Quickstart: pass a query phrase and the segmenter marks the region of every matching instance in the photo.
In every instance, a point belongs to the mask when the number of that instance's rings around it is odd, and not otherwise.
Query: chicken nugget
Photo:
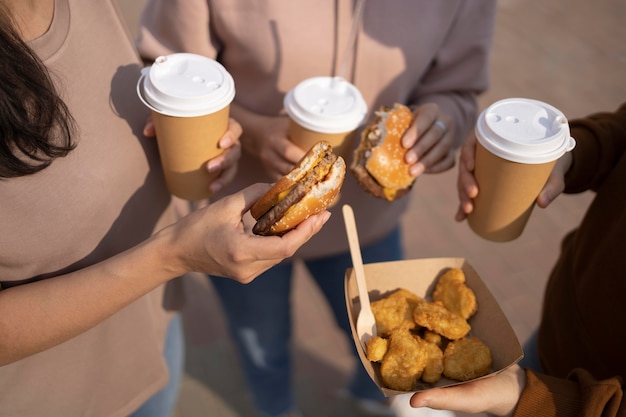
[[[413,305],[413,306],[419,302],[422,298],[410,291],[404,288],[400,288],[395,291],[388,296],[393,297],[402,297],[406,298],[409,303]]]
[[[389,347],[382,361],[380,368],[381,377],[384,385],[389,388],[402,391],[411,391],[415,386],[422,374],[428,357],[426,351],[407,329],[395,329],[390,336]]]
[[[388,349],[389,342],[388,339],[383,338],[379,336],[374,336],[368,340],[366,344],[366,355],[368,359],[373,362],[381,362]]]
[[[422,299],[417,305],[413,311],[413,318],[416,323],[449,339],[455,340],[465,336],[471,328],[467,320],[455,313],[448,310],[439,302],[429,302]]]
[[[442,336],[439,334],[433,331],[426,329],[425,329],[423,333],[423,339],[426,341],[434,344],[441,348],[441,347],[443,343]]]
[[[478,337],[470,337],[460,339],[449,343],[446,348],[443,357],[443,374],[449,378],[461,381],[465,381],[485,375],[488,373],[492,364],[492,358],[490,350]]]
[[[443,352],[439,346],[434,343],[428,341],[417,336],[414,337],[421,343],[422,347],[427,353],[427,361],[423,372],[421,376],[422,381],[433,384],[440,380],[443,372]]]
[[[465,283],[465,276],[463,271],[458,268],[451,268],[439,278],[432,295],[433,300],[442,302],[447,309],[459,315],[467,320],[470,317],[477,311],[477,303],[475,294]]]
[[[420,299],[418,296],[405,289],[400,288],[389,295],[381,299],[371,303],[371,307],[376,321],[378,336],[387,336],[395,329],[399,328],[412,329],[416,327],[412,314],[413,308]]]

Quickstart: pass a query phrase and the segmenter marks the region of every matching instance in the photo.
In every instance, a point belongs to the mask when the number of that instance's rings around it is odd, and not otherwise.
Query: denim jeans
[[[293,264],[282,263],[269,270],[245,286],[229,279],[210,277],[220,298],[229,323],[230,330],[242,364],[245,377],[259,411],[270,417],[278,416],[294,408],[295,404],[292,386],[292,358],[290,352],[290,345],[292,333],[292,320],[290,298]],[[354,397],[375,400],[384,398],[361,364],[353,344],[345,303],[344,288],[344,275],[346,269],[353,266],[349,251],[339,255],[304,262],[329,304],[337,323],[349,339],[357,363],[356,372],[348,389]],[[400,230],[397,229],[376,243],[361,248],[363,262],[368,263],[398,260],[403,258]]]
[[[184,340],[182,320],[181,316],[178,314],[172,318],[167,330],[164,354],[169,373],[169,379],[168,384],[144,403],[140,408],[130,415],[130,417],[170,417],[173,413],[177,401],[184,365]]]
[[[528,368],[534,371],[542,373],[542,368],[540,362],[538,352],[538,329],[535,329],[523,346],[524,357],[520,360],[519,365],[524,368]]]

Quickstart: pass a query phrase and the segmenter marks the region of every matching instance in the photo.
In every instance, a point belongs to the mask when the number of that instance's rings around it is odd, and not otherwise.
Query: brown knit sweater
[[[573,164],[566,177],[566,193],[594,190],[596,195],[579,227],[563,239],[561,255],[554,267],[546,289],[538,340],[540,360],[546,376],[527,371],[528,381],[514,416],[626,416],[626,405],[622,400],[626,373],[626,239],[626,121],[626,102],[615,113],[599,113],[580,120],[571,121],[572,135],[578,143],[573,152]]]

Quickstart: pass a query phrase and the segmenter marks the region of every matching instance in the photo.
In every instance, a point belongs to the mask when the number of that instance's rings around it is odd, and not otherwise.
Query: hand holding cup
[[[224,152],[217,144],[228,128],[230,104],[234,98],[235,92],[233,79],[223,66],[210,58],[188,53],[179,53],[157,58],[151,67],[144,69],[137,85],[138,95],[147,107],[151,109],[166,184],[171,193],[186,200],[200,200],[211,196],[210,185],[218,176],[219,172],[207,172],[206,162]]]
[[[516,239],[523,231],[538,197],[545,186],[560,188],[559,182],[551,174],[555,165],[561,171],[559,175],[563,175],[568,162],[567,156],[557,166],[557,161],[574,148],[576,142],[570,135],[567,119],[559,110],[548,104],[530,99],[513,98],[497,101],[480,114],[475,131],[475,143],[473,138],[463,147],[459,175],[459,190],[462,207],[456,217],[461,220],[466,212],[469,225],[473,231],[485,239],[502,242]],[[471,203],[467,196],[472,198]]]

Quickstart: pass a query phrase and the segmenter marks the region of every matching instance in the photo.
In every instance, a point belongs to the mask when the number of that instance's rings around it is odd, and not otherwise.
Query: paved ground
[[[626,97],[626,3],[621,0],[601,0],[595,3],[584,0],[500,0],[497,25],[492,57],[492,87],[480,100],[482,108],[499,99],[517,96],[543,100],[560,108],[570,119],[600,110],[614,110]],[[466,225],[453,222],[457,201],[455,187],[456,169],[448,173],[419,179],[412,194],[410,209],[402,220],[408,256],[412,258],[450,256],[467,258],[481,275],[500,302],[521,341],[525,340],[537,323],[544,282],[557,255],[560,238],[579,221],[592,195],[563,196],[547,210],[536,209],[523,236],[510,243],[489,243],[473,235]],[[217,417],[256,417],[242,380],[238,363],[226,332],[222,313],[211,287],[202,279],[192,279],[186,283],[190,302],[184,312],[187,335],[187,368],[176,417],[212,416]],[[345,340],[333,327],[326,305],[304,270],[298,269],[293,300],[296,307],[295,328],[296,381],[300,406],[306,416],[361,416],[352,406],[335,395],[354,365]],[[119,0],[134,33],[139,10],[145,0]]]

